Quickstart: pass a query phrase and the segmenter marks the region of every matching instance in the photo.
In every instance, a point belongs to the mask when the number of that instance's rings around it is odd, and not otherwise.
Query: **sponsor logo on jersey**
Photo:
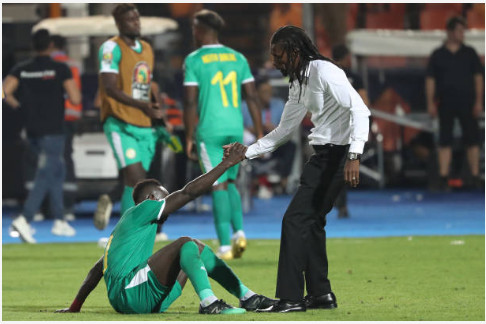
[[[104,61],[109,64],[111,64],[111,62],[113,59],[113,54],[111,52],[107,52],[103,54],[103,61]]]
[[[133,71],[132,82],[132,95],[134,99],[145,101],[151,101],[149,96],[150,92],[151,74],[150,66],[145,62],[143,61],[136,64]]]

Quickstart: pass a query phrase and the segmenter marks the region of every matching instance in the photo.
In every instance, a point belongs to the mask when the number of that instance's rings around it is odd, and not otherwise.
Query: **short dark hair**
[[[136,205],[137,204],[138,204],[144,200],[146,195],[144,192],[145,192],[146,188],[157,187],[158,187],[162,186],[160,182],[158,180],[154,179],[146,179],[138,182],[134,187],[132,197]]]
[[[332,48],[332,59],[336,61],[338,61],[342,59],[347,56],[350,52],[346,45],[342,44],[341,44]]]
[[[201,23],[213,30],[217,32],[219,32],[225,26],[225,22],[221,16],[217,13],[213,11],[206,9],[202,9],[194,14],[194,19],[196,19]]]
[[[453,31],[456,27],[457,25],[461,25],[464,27],[468,26],[467,25],[466,22],[464,18],[459,16],[453,16],[447,20],[446,26],[446,30],[449,31]]]
[[[51,40],[53,44],[56,49],[64,50],[66,46],[66,38],[63,37],[59,35],[52,35],[51,38]]]
[[[51,42],[51,40],[49,32],[47,29],[38,29],[32,36],[32,40],[33,46],[35,51],[40,52],[46,50],[49,46]]]
[[[116,22],[118,22],[124,14],[132,10],[137,10],[137,8],[134,4],[130,3],[124,3],[116,5],[112,12],[112,16],[113,16]]]

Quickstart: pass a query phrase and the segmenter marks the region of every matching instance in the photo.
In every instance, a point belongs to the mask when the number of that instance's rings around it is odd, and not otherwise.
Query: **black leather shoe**
[[[255,294],[255,295],[244,301],[240,301],[240,308],[244,308],[248,311],[264,311],[272,308],[278,301],[279,300],[272,299],[262,295]]]
[[[330,309],[337,308],[337,301],[335,296],[333,292],[330,292],[330,293],[319,296],[313,296],[307,295],[304,299],[305,304],[307,308],[312,309],[320,308],[323,309]]]
[[[284,300],[280,299],[274,306],[270,308],[265,310],[261,309],[257,309],[257,312],[275,312],[279,313],[296,312],[304,312],[306,311],[306,307],[304,302],[303,301],[299,301],[297,302],[288,300]]]

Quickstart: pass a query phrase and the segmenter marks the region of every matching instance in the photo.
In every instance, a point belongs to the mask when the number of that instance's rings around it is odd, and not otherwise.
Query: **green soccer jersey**
[[[199,93],[198,106],[199,121],[197,126],[196,137],[206,137],[226,135],[239,135],[243,133],[243,119],[241,109],[241,92],[242,84],[254,81],[246,58],[241,53],[222,45],[218,44],[204,46],[188,55],[185,60],[185,67],[184,86],[198,86]]]
[[[119,73],[119,66],[122,56],[121,50],[119,46],[115,41],[111,40],[106,40],[102,45],[99,50],[98,54],[99,64],[99,69],[100,73]],[[142,53],[142,47],[141,43],[137,40],[135,40],[135,46],[131,48],[137,53]]]
[[[127,210],[123,215],[112,232],[105,249],[103,271],[107,286],[109,286],[111,280],[115,280],[122,278],[141,263],[145,261],[152,255],[157,227],[156,221],[160,219],[165,205],[165,200],[158,201],[150,200],[146,200]]]

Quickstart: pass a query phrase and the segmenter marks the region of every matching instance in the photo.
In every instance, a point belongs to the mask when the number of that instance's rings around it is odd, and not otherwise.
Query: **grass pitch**
[[[68,307],[89,270],[102,254],[102,250],[94,243],[21,245],[3,245],[2,320],[34,321],[139,321],[143,320],[210,321],[219,320],[304,321],[403,320],[426,320],[433,321],[466,320],[485,321],[485,236],[438,236],[434,237],[404,237],[361,239],[328,239],[328,246],[331,284],[338,300],[338,308],[334,310],[309,310],[305,313],[271,314],[248,313],[243,315],[198,315],[198,299],[189,281],[179,299],[164,314],[132,315],[117,314],[111,307],[106,296],[106,287],[103,279],[87,300],[79,314],[64,314],[52,313],[57,309]],[[251,240],[242,259],[228,262],[235,272],[250,289],[268,296],[274,297],[279,244],[278,240]],[[211,281],[217,296],[234,305],[238,304],[236,298],[230,295],[215,282]],[[161,248],[163,244],[157,244],[155,249]]]

